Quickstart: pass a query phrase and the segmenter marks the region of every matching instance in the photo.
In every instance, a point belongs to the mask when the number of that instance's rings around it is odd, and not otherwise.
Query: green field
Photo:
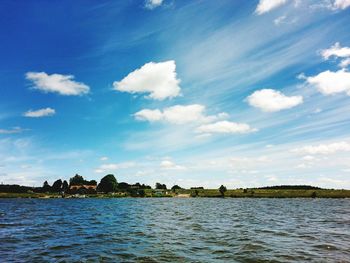
[[[245,197],[254,198],[301,198],[313,197],[324,198],[350,198],[350,190],[344,190],[322,189],[313,190],[295,189],[240,189],[233,189],[225,191],[225,197],[242,198],[247,198]],[[221,197],[220,192],[216,189],[205,189],[201,190],[197,190],[197,197]],[[195,195],[195,190],[179,190],[178,193],[190,194]]]

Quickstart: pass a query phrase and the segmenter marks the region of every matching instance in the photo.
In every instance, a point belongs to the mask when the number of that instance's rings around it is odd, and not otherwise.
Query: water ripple
[[[350,200],[324,199],[320,200],[302,199],[208,199],[204,198],[192,199],[141,199],[126,198],[122,199],[100,199],[0,200],[0,262],[184,262],[350,262]]]

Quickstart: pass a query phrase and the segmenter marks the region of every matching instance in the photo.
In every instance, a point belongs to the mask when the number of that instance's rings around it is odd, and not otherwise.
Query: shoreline
[[[195,190],[183,189],[174,192],[167,190],[161,192],[149,189],[147,189],[144,196],[136,196],[126,192],[119,192],[106,194],[104,193],[77,195],[67,195],[63,196],[57,193],[0,193],[0,199],[17,198],[52,199],[56,199],[60,198],[65,199],[94,198],[98,199],[115,198],[181,198],[179,199],[188,198],[223,198],[218,190],[214,189],[207,189]],[[275,190],[275,189],[235,189],[226,191],[224,197],[227,198],[299,198],[335,198],[339,199],[350,198],[350,190],[346,190],[320,189],[316,190],[282,189]]]

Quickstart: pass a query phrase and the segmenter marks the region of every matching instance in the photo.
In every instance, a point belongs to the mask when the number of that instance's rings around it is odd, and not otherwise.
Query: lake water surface
[[[171,198],[148,199],[125,198],[121,199],[0,199],[0,262],[304,262],[350,262],[350,199],[218,199],[196,198],[183,199]]]

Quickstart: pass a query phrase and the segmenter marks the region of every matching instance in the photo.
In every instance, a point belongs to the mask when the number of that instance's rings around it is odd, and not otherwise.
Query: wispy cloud
[[[166,170],[186,170],[186,167],[181,165],[175,164],[173,161],[169,160],[163,160],[160,164],[160,168]]]
[[[15,134],[20,133],[26,130],[24,129],[23,129],[20,127],[15,127],[11,129],[0,129],[0,134]]]
[[[166,108],[162,111],[158,109],[152,110],[148,109],[144,109],[140,111],[135,113],[134,116],[139,120],[146,120],[151,122],[160,121],[168,122],[174,124],[196,123],[207,122],[213,121],[222,118],[226,118],[229,116],[223,112],[216,115],[211,115],[209,116],[205,114],[205,106],[197,104],[193,104],[191,105],[177,105]]]
[[[102,164],[97,168],[95,169],[95,173],[109,173],[114,172],[121,169],[126,169],[137,166],[136,165],[136,163],[132,162],[126,162],[122,163],[112,163]]]
[[[229,134],[233,134],[248,133],[257,131],[257,129],[250,127],[250,125],[243,123],[239,123],[227,121],[221,121],[213,123],[207,124],[202,125],[197,128],[197,132],[201,133],[210,134],[214,133]]]
[[[46,108],[35,110],[29,110],[22,115],[26,117],[37,118],[51,116],[55,115],[56,111],[53,109],[49,107],[47,108]]]
[[[349,143],[345,141],[340,141],[342,142],[335,142],[328,144],[310,145],[299,148],[293,149],[293,152],[311,154],[333,154],[339,152],[349,152],[350,150],[350,143]]]

